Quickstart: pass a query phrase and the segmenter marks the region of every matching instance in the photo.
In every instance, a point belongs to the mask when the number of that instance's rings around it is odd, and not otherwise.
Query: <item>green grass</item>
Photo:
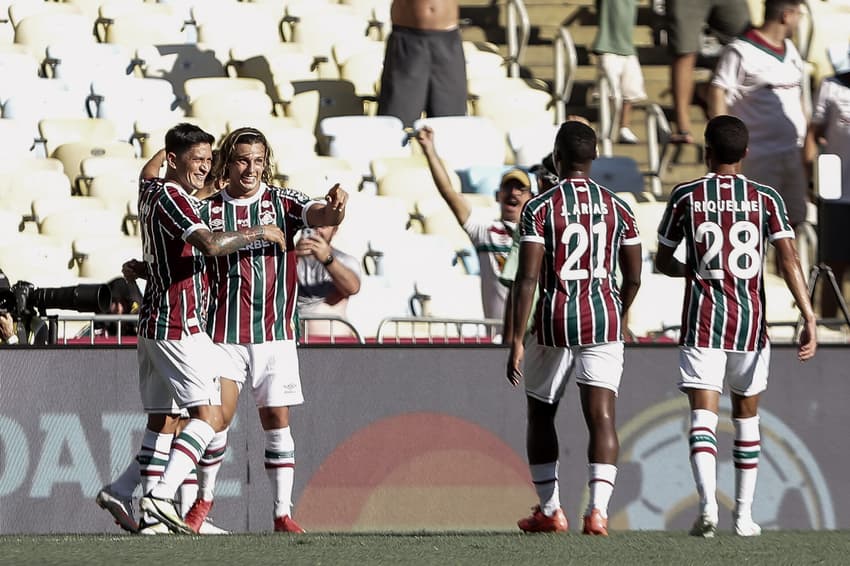
[[[768,532],[760,537],[744,539],[723,531],[714,539],[695,539],[682,532],[633,531],[613,533],[608,539],[587,537],[574,533],[563,535],[526,535],[515,533],[334,534],[324,533],[298,536],[266,534],[210,537],[101,535],[0,536],[0,565],[44,564],[100,564],[162,566],[196,564],[252,566],[256,564],[291,564],[484,565],[507,564],[572,565],[771,565],[831,565],[850,564],[850,533],[843,531],[794,531]]]

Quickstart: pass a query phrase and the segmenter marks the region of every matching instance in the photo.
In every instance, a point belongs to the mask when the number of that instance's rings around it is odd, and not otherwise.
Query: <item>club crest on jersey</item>
[[[273,206],[271,202],[267,201],[263,201],[260,206],[263,208],[270,208]]]
[[[211,208],[211,212],[215,214],[217,214],[221,213],[223,209],[222,206],[218,205],[216,205]]]

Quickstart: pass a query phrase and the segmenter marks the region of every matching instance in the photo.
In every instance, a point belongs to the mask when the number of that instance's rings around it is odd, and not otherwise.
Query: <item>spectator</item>
[[[709,121],[705,131],[706,163],[711,173],[698,179],[675,186],[659,227],[656,268],[668,276],[685,278],[686,287],[680,336],[679,389],[688,395],[690,410],[690,461],[700,501],[700,512],[690,532],[691,536],[714,537],[718,523],[718,505],[716,496],[717,430],[720,397],[726,380],[730,391],[734,432],[735,497],[734,530],[738,536],[758,536],[762,530],[752,517],[751,508],[756,485],[760,448],[758,405],[760,395],[767,387],[770,348],[766,330],[762,268],[767,240],[773,243],[786,282],[805,320],[797,356],[803,362],[816,354],[815,320],[794,244],[794,234],[786,218],[781,196],[771,188],[740,175],[741,163],[747,152],[747,128],[740,119],[730,116],[718,116]],[[688,250],[686,264],[674,258],[675,249],[684,239]]]
[[[532,480],[539,499],[530,516],[517,522],[520,529],[527,532],[565,532],[569,525],[560,506],[558,470],[559,454],[555,417],[571,373],[575,372],[588,433],[588,482],[590,497],[583,521],[583,534],[608,536],[607,508],[616,480],[619,446],[615,424],[615,401],[623,369],[622,313],[628,310],[639,288],[642,262],[640,240],[632,212],[624,202],[589,177],[592,162],[596,157],[596,135],[588,125],[568,120],[558,130],[553,156],[561,182],[554,188],[530,200],[522,210],[520,251],[513,291],[511,334],[506,336],[511,348],[506,369],[507,380],[516,387],[524,377],[528,411],[527,450]],[[536,288],[541,294],[534,313],[534,330],[526,342],[526,326]],[[617,265],[624,283],[616,284]]]
[[[691,134],[690,107],[694,94],[694,72],[700,47],[701,34],[707,23],[723,42],[727,42],[744,32],[750,21],[750,15],[746,0],[667,0],[666,11],[668,18],[668,40],[673,59],[671,66],[671,83],[677,132],[671,138],[672,143],[695,143]]]
[[[297,304],[297,314],[324,314],[335,315],[345,318],[349,297],[360,291],[360,265],[356,258],[333,247],[331,243],[339,226],[323,226],[302,230],[302,236],[296,246],[298,281],[299,288]],[[320,334],[329,329],[329,324],[321,321],[306,321],[307,335]]]
[[[472,217],[470,207],[462,195],[454,190],[446,170],[434,147],[434,131],[426,126],[417,132],[417,138],[422,148],[438,191],[449,206],[458,222],[470,237],[477,251],[479,259],[484,314],[486,318],[503,318],[506,288],[498,282],[498,278],[510,248],[522,208],[532,195],[532,183],[529,175],[521,169],[511,169],[503,175],[496,195],[501,211],[499,219],[483,221]]]
[[[724,48],[709,88],[709,113],[711,117],[728,114],[741,118],[749,131],[749,151],[743,163],[743,174],[776,189],[784,200],[789,221],[795,229],[805,221],[807,213],[807,181],[804,164],[803,144],[806,133],[806,121],[802,105],[803,61],[790,38],[798,26],[803,0],[765,0],[764,24],[758,28],[752,28]]]
[[[847,243],[847,231],[850,226],[850,52],[846,43],[830,47],[828,54],[836,75],[826,79],[821,84],[816,97],[809,134],[807,161],[814,161],[818,141],[822,145],[825,152],[840,155],[842,163],[841,177],[842,181],[841,196],[836,200],[823,200],[820,206],[820,258],[833,270],[839,289],[843,289],[843,278],[850,262],[850,247]],[[831,285],[824,284],[821,288],[820,302],[822,318],[834,318],[837,314],[838,302]]]
[[[457,0],[393,0],[391,8],[392,31],[387,42],[378,103],[378,114],[396,116],[409,128],[425,112],[430,117],[466,115],[467,109],[466,69],[459,24],[459,5]]]
[[[633,40],[633,30],[637,17],[637,0],[595,0],[598,20],[598,29],[592,50],[597,56],[599,77],[609,76],[612,97],[621,98],[622,103],[617,141],[621,143],[634,144],[638,142],[638,138],[630,128],[632,108],[634,102],[646,99],[643,77]]]

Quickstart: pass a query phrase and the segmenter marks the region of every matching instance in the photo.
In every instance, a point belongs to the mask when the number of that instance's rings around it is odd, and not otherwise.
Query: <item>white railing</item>
[[[506,6],[506,37],[508,54],[506,60],[508,67],[508,76],[514,78],[520,77],[520,67],[530,38],[530,23],[527,10],[523,0],[508,0]]]
[[[314,333],[314,335],[321,337],[323,343],[335,344],[342,341],[343,338],[353,338],[359,344],[366,343],[361,334],[355,326],[349,321],[341,316],[328,314],[301,314],[297,317],[299,321],[300,339],[302,343],[310,344],[310,325],[304,323],[309,322],[327,323],[327,333]],[[344,326],[348,334],[337,334],[336,324]]]
[[[384,319],[379,324],[376,339],[379,344],[396,343],[429,344],[449,342],[463,344],[499,343],[501,339],[501,332],[503,321],[499,319],[462,319],[427,317],[393,317]],[[390,327],[394,330],[394,334],[390,334]]]
[[[566,105],[571,96],[578,64],[578,59],[575,44],[571,35],[566,27],[561,27],[554,43],[554,66],[553,95],[556,123],[561,124],[566,118]]]

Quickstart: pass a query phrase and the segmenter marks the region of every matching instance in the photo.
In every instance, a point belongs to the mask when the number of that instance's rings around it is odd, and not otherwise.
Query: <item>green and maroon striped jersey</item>
[[[295,336],[292,319],[297,297],[297,279],[295,247],[293,238],[297,231],[306,225],[306,212],[314,201],[301,192],[262,185],[257,193],[249,198],[233,198],[223,191],[204,202],[201,215],[213,231],[231,231],[246,227],[264,225],[277,225],[286,235],[287,249],[282,251],[277,244],[258,240],[227,256],[211,258],[209,266],[210,278],[213,289],[207,331],[215,343],[259,343],[275,340],[293,340]]]
[[[520,229],[521,242],[542,243],[545,248],[538,284],[540,294],[535,315],[535,327],[540,345],[560,347],[588,345],[620,341],[622,304],[615,278],[621,245],[640,245],[640,240],[634,216],[628,205],[608,190],[586,177],[564,179],[559,185],[530,200],[523,210]]]
[[[783,200],[773,188],[753,182],[742,175],[709,175],[677,185],[672,192],[659,228],[659,243],[675,248],[683,238],[686,242],[686,286],[682,317],[680,344],[733,351],[756,351],[766,344],[765,302],[762,274],[766,241],[795,237],[788,221]]]
[[[148,269],[148,280],[139,313],[139,336],[157,340],[177,340],[188,335],[204,332],[209,298],[209,287],[203,255],[185,240],[198,229],[208,229],[199,216],[199,202],[188,194],[177,184],[157,178],[140,181],[139,202],[139,222],[143,251],[143,257]]]

